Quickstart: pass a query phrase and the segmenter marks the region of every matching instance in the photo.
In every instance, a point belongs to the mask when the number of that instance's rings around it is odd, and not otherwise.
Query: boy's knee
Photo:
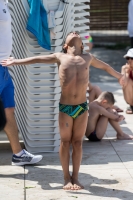
[[[82,140],[72,140],[72,145],[74,148],[78,148],[82,147]]]
[[[116,115],[118,115],[117,110],[116,112],[115,108],[108,108],[107,111]]]
[[[100,87],[96,85],[94,86],[93,86],[96,91],[101,91]]]
[[[65,148],[69,147],[71,142],[72,141],[62,140],[61,138],[61,146]]]

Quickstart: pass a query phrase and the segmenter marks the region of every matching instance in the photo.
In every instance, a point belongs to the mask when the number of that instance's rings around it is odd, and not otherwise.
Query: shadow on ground
[[[115,69],[115,70],[119,72],[121,71],[121,67],[125,64],[126,60],[122,56],[126,54],[126,50],[112,50],[104,48],[93,48],[91,52],[95,57],[105,62]],[[93,67],[90,67],[90,81],[93,82],[117,82],[117,79],[113,77],[104,71]]]
[[[133,195],[133,193],[127,191],[116,189],[115,190],[113,185],[119,184],[119,181],[115,179],[99,179],[95,177],[90,175],[91,174],[80,173],[80,180],[84,180],[84,182],[85,190],[75,191],[66,191],[68,196],[69,195],[75,195],[75,199],[78,194],[83,195],[84,195],[84,197],[96,196],[103,197],[115,197],[118,199],[124,200],[125,198]],[[25,189],[30,190],[30,193],[35,190],[37,184],[40,185],[43,190],[53,190],[53,192],[62,189],[63,182],[61,181],[63,176],[62,171],[61,169],[51,169],[53,168],[49,166],[48,165],[46,169],[45,166],[28,166],[25,168],[29,171],[25,174]],[[22,179],[24,178],[22,174],[11,174],[13,175],[0,174],[0,178],[9,178]],[[120,199],[119,197],[119,193],[121,197]],[[112,187],[110,188],[105,188],[107,187]]]

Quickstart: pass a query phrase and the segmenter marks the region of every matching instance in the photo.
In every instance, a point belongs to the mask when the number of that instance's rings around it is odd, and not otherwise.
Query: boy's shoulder
[[[91,107],[97,108],[102,106],[98,105],[98,104],[95,100],[88,105]]]
[[[106,110],[105,108],[100,105],[95,101],[94,101],[90,103],[89,106],[90,107],[93,109],[96,109],[100,111],[101,110],[105,109]]]

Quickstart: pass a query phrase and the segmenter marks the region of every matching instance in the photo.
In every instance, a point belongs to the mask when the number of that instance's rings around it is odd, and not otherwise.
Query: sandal
[[[127,114],[133,114],[133,112],[131,106],[129,106],[128,108],[127,106],[126,113]]]
[[[115,108],[116,112],[123,112],[123,110],[117,106],[115,104],[114,106],[114,110]]]

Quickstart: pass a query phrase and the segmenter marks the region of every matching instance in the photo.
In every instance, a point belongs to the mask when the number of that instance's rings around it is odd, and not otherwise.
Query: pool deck
[[[88,142],[85,138],[83,145],[83,157],[80,169],[79,178],[85,189],[77,191],[65,191],[62,189],[63,183],[63,176],[62,169],[60,164],[59,157],[57,153],[53,154],[43,154],[43,159],[38,165],[21,167],[11,166],[11,158],[12,154],[10,150],[2,149],[0,151],[0,200],[46,200],[72,200],[76,199],[83,200],[131,200],[133,199],[133,141],[117,141],[115,137],[116,133],[109,125],[106,134],[104,138],[101,142],[94,143]],[[123,98],[121,88],[118,83],[110,83],[106,82],[104,83],[94,83],[101,87],[103,91],[104,90],[112,91],[114,93],[117,105],[125,110],[127,106]],[[121,124],[122,129],[129,134],[133,134],[133,115],[127,115],[124,111],[125,120]],[[70,165],[70,171],[72,170],[71,163]]]

